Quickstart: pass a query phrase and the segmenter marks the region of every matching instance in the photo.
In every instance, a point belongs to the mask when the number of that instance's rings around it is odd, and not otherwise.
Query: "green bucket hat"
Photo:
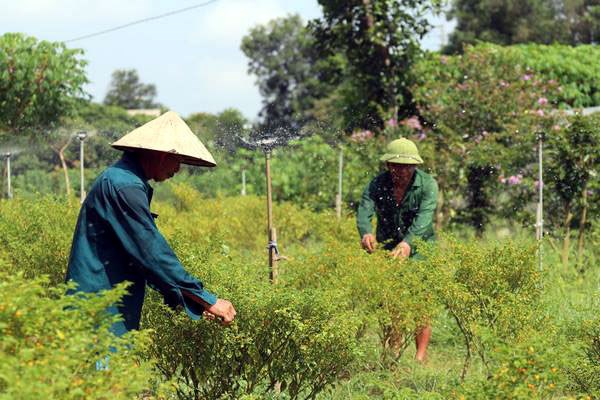
[[[386,152],[380,159],[379,161],[402,164],[422,164],[423,161],[416,146],[412,141],[405,138],[400,138],[391,142],[387,145]]]

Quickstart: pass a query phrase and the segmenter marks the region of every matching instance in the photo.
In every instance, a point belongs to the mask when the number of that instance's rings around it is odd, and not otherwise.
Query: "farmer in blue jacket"
[[[225,324],[231,323],[237,313],[229,301],[220,299],[205,289],[201,281],[186,272],[184,268],[156,226],[150,207],[153,191],[147,181],[152,180],[159,182],[170,178],[178,171],[181,163],[199,166],[212,167],[216,165],[212,156],[180,117],[175,112],[168,112],[136,129],[113,144],[113,147],[124,151],[122,158],[99,176],[93,185],[80,211],[73,240],[66,279],[77,283],[77,291],[98,293],[103,290],[107,290],[124,281],[132,282],[121,304],[110,307],[109,312],[122,315],[124,321],[114,324],[112,329],[115,334],[121,335],[132,329],[138,329],[146,285],[160,292],[166,303],[172,306],[181,305],[192,319],[199,319],[203,313],[212,318],[218,318]]]

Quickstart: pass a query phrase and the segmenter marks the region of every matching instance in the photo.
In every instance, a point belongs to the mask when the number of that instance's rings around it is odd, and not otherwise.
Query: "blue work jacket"
[[[77,282],[77,291],[94,292],[110,289],[120,282],[131,281],[128,294],[123,298],[121,304],[110,308],[108,312],[122,314],[123,321],[114,325],[112,329],[115,334],[120,335],[139,326],[146,284],[160,292],[167,304],[173,307],[181,304],[192,319],[201,318],[203,306],[182,293],[184,291],[212,305],[218,300],[215,295],[205,290],[202,283],[186,271],[156,226],[150,207],[153,192],[134,154],[125,153],[118,162],[105,170],[94,183],[82,206],[73,239],[66,280]]]

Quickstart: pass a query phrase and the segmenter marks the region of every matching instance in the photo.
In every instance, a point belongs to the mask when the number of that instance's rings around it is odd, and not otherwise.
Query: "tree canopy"
[[[141,82],[138,73],[135,69],[128,70],[122,69],[113,71],[112,79],[107,93],[104,100],[104,104],[109,105],[114,105],[122,107],[126,109],[141,109],[154,108],[160,105],[154,101],[158,91],[154,84],[145,84]]]
[[[348,68],[341,94],[347,130],[355,128],[382,128],[384,119],[406,113],[412,103],[408,85],[407,75],[413,60],[420,50],[419,41],[430,29],[426,14],[439,8],[440,0],[353,0],[349,1],[331,0],[318,0],[323,9],[323,18],[312,21],[311,25],[323,54],[341,53],[347,60]]]
[[[505,45],[534,42],[544,44],[560,43],[574,45],[596,43],[600,38],[600,2],[595,0],[453,0],[452,6],[448,14],[448,18],[456,18],[457,24],[455,30],[451,35],[449,45],[445,48],[446,52],[461,52],[464,45],[482,41]]]
[[[0,36],[0,136],[2,131],[19,134],[52,128],[63,117],[69,115],[74,111],[79,99],[85,96],[83,85],[88,82],[85,72],[86,61],[81,58],[83,51],[78,49],[69,49],[62,43],[36,40],[36,38],[19,33],[8,33]]]

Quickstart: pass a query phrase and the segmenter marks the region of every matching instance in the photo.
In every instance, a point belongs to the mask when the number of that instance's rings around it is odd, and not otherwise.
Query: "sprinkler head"
[[[87,132],[83,131],[82,131],[77,134],[77,138],[81,141],[84,141],[85,140],[87,136]]]

